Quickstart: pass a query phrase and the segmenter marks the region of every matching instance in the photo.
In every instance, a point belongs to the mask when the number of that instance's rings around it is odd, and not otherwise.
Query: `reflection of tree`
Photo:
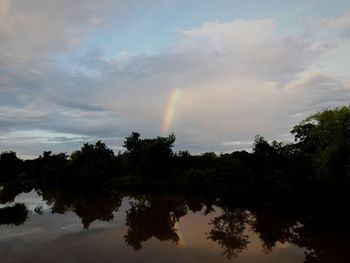
[[[213,204],[213,200],[209,199],[207,198],[209,197],[203,198],[197,198],[191,197],[193,198],[186,199],[186,202],[188,209],[194,213],[202,211],[204,207],[203,215],[207,215],[214,211]]]
[[[83,226],[87,229],[92,222],[96,220],[109,221],[114,218],[113,212],[117,211],[121,204],[121,198],[117,197],[118,198],[113,198],[113,196],[89,196],[89,198],[83,198],[76,201],[72,209],[81,219]]]
[[[181,217],[187,214],[187,209],[185,203],[179,200],[171,199],[156,199],[154,198],[150,200],[143,199],[135,202],[131,202],[131,208],[127,211],[126,222],[128,229],[127,234],[124,236],[125,242],[136,250],[142,249],[142,242],[143,242],[149,239],[153,236],[161,241],[165,241],[170,240],[176,243],[179,241],[179,237],[176,232],[175,225]]]
[[[311,235],[310,233],[307,235],[301,236],[296,240],[294,241],[298,246],[306,248],[305,254],[305,258],[304,263],[325,263],[332,262],[341,263],[345,263],[349,262],[349,241],[340,239],[336,236],[324,236],[315,233]]]
[[[76,213],[81,219],[84,228],[87,229],[93,221],[97,220],[108,221],[112,220],[114,216],[113,212],[117,211],[121,204],[121,197],[113,194],[101,192],[92,193],[92,192],[79,194],[75,193],[70,193],[63,191],[59,191],[46,191],[42,192],[43,199],[47,201],[48,205],[50,205],[52,213],[58,213],[62,214],[68,211],[72,211]]]
[[[23,182],[19,182],[11,183],[3,185],[1,190],[0,193],[0,203],[3,204],[11,202],[14,202],[15,197],[20,194],[24,192],[29,192],[31,191],[33,187],[31,183],[24,181]]]
[[[280,209],[269,207],[252,208],[249,213],[245,210],[236,208],[230,209],[224,207],[222,215],[215,218],[210,222],[212,229],[208,234],[208,238],[219,244],[223,249],[223,254],[228,258],[236,257],[248,246],[248,236],[246,229],[254,231],[263,243],[263,248],[266,253],[270,253],[278,242],[292,244],[305,249],[305,263],[348,262],[348,253],[350,246],[348,235],[350,231],[348,225],[349,217],[341,206],[336,206],[331,209],[321,209],[313,208],[312,210]],[[142,243],[154,237],[161,241],[169,240],[175,243],[179,242],[179,236],[176,229],[176,225],[182,216],[186,215],[188,211],[201,212],[205,215],[211,212],[215,201],[197,196],[197,198],[183,198],[164,196],[147,196],[136,197],[127,213],[126,220],[127,232],[124,237],[126,244],[137,250],[141,249]],[[94,220],[111,221],[121,204],[122,196],[113,193],[84,191],[76,194],[71,189],[49,189],[36,185],[36,189],[51,208],[52,213],[64,213],[73,210],[81,219],[82,225],[87,229]],[[22,225],[29,216],[29,211],[24,204],[16,204],[0,209],[0,225]],[[13,202],[18,194],[31,191],[33,184],[28,181],[3,184],[0,193],[0,203]],[[40,213],[40,208],[35,212]]]
[[[252,212],[255,218],[251,222],[251,227],[259,236],[264,245],[265,252],[270,252],[277,242],[287,242],[305,248],[305,263],[322,263],[331,262],[344,263],[349,261],[348,254],[350,242],[348,241],[349,227],[347,226],[349,217],[345,215],[340,216],[328,211],[317,212],[313,211],[306,214],[301,211],[290,212],[283,212],[264,208],[262,209],[257,209]]]
[[[297,229],[296,233],[293,237],[292,242],[300,247],[304,247],[307,249],[305,253],[305,263],[324,263],[333,262],[342,263],[349,262],[349,253],[350,243],[348,239],[350,230],[348,224],[349,220],[349,216],[345,214],[340,217],[338,214],[336,217],[328,211],[328,213],[314,215],[307,218],[303,223],[304,223],[303,227]]]
[[[284,243],[289,241],[295,234],[294,230],[296,226],[297,220],[296,216],[292,214],[288,214],[271,210],[271,209],[266,208],[254,210],[254,219],[256,219],[252,221],[252,229],[258,234],[260,238],[263,243],[264,251],[267,253],[272,251],[272,249],[276,244],[278,242]]]
[[[28,217],[29,212],[26,206],[23,204],[16,203],[15,205],[10,207],[10,206],[2,208],[0,208],[0,225],[4,224],[9,225],[9,224],[20,225],[24,223]]]
[[[245,210],[239,209],[224,209],[222,215],[213,219],[210,223],[214,228],[209,232],[209,236],[208,238],[218,243],[224,250],[223,254],[229,259],[233,257],[237,257],[242,251],[246,249],[248,242],[248,235],[244,233],[244,232],[249,221],[249,214]]]

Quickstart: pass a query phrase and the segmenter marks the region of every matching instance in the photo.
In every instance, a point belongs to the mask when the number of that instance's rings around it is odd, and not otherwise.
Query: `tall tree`
[[[346,106],[325,110],[310,116],[293,128],[292,132],[295,136],[297,150],[305,155],[305,157],[309,159],[312,164],[317,176],[317,180],[321,182],[341,184],[344,183],[350,183],[350,106]]]

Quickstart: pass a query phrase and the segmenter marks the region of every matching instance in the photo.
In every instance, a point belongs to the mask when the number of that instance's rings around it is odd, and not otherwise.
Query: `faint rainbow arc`
[[[181,91],[178,89],[173,89],[170,94],[164,111],[163,116],[162,125],[161,129],[163,132],[167,132],[169,129],[171,125],[174,115],[176,106],[180,96]]]

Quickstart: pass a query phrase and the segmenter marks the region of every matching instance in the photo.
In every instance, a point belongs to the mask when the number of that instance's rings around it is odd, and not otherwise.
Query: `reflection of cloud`
[[[40,210],[40,211],[45,212],[45,213],[50,211],[50,207],[47,205],[48,204],[41,199],[43,198],[39,196],[35,191],[32,191],[28,193],[24,193],[17,195],[14,202],[17,203],[22,203],[32,212],[34,212],[35,208],[37,208],[41,207]]]
[[[280,243],[282,242],[276,242],[275,246],[277,249],[280,248],[284,249],[288,249],[294,246],[296,246],[291,244],[287,242]]]
[[[180,228],[180,225],[177,221],[174,226],[176,233],[177,234],[179,239],[177,243],[177,245],[179,245],[181,247],[186,247],[186,241],[185,241],[183,233]]]
[[[60,227],[61,230],[67,231],[76,230],[80,230],[81,228],[81,223],[79,222],[75,223],[74,223],[66,225]]]

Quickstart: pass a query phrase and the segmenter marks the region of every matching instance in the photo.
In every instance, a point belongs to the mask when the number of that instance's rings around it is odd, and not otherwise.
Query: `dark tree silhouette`
[[[21,174],[23,171],[23,161],[17,157],[15,152],[11,151],[7,152],[4,152],[0,154],[0,180],[4,180]]]
[[[99,140],[95,145],[86,143],[84,145],[81,149],[72,153],[70,157],[71,161],[70,164],[72,171],[72,175],[79,184],[88,185],[100,186],[106,181],[117,177],[118,168],[117,170],[118,160],[114,155],[113,150],[109,149],[106,145]]]

